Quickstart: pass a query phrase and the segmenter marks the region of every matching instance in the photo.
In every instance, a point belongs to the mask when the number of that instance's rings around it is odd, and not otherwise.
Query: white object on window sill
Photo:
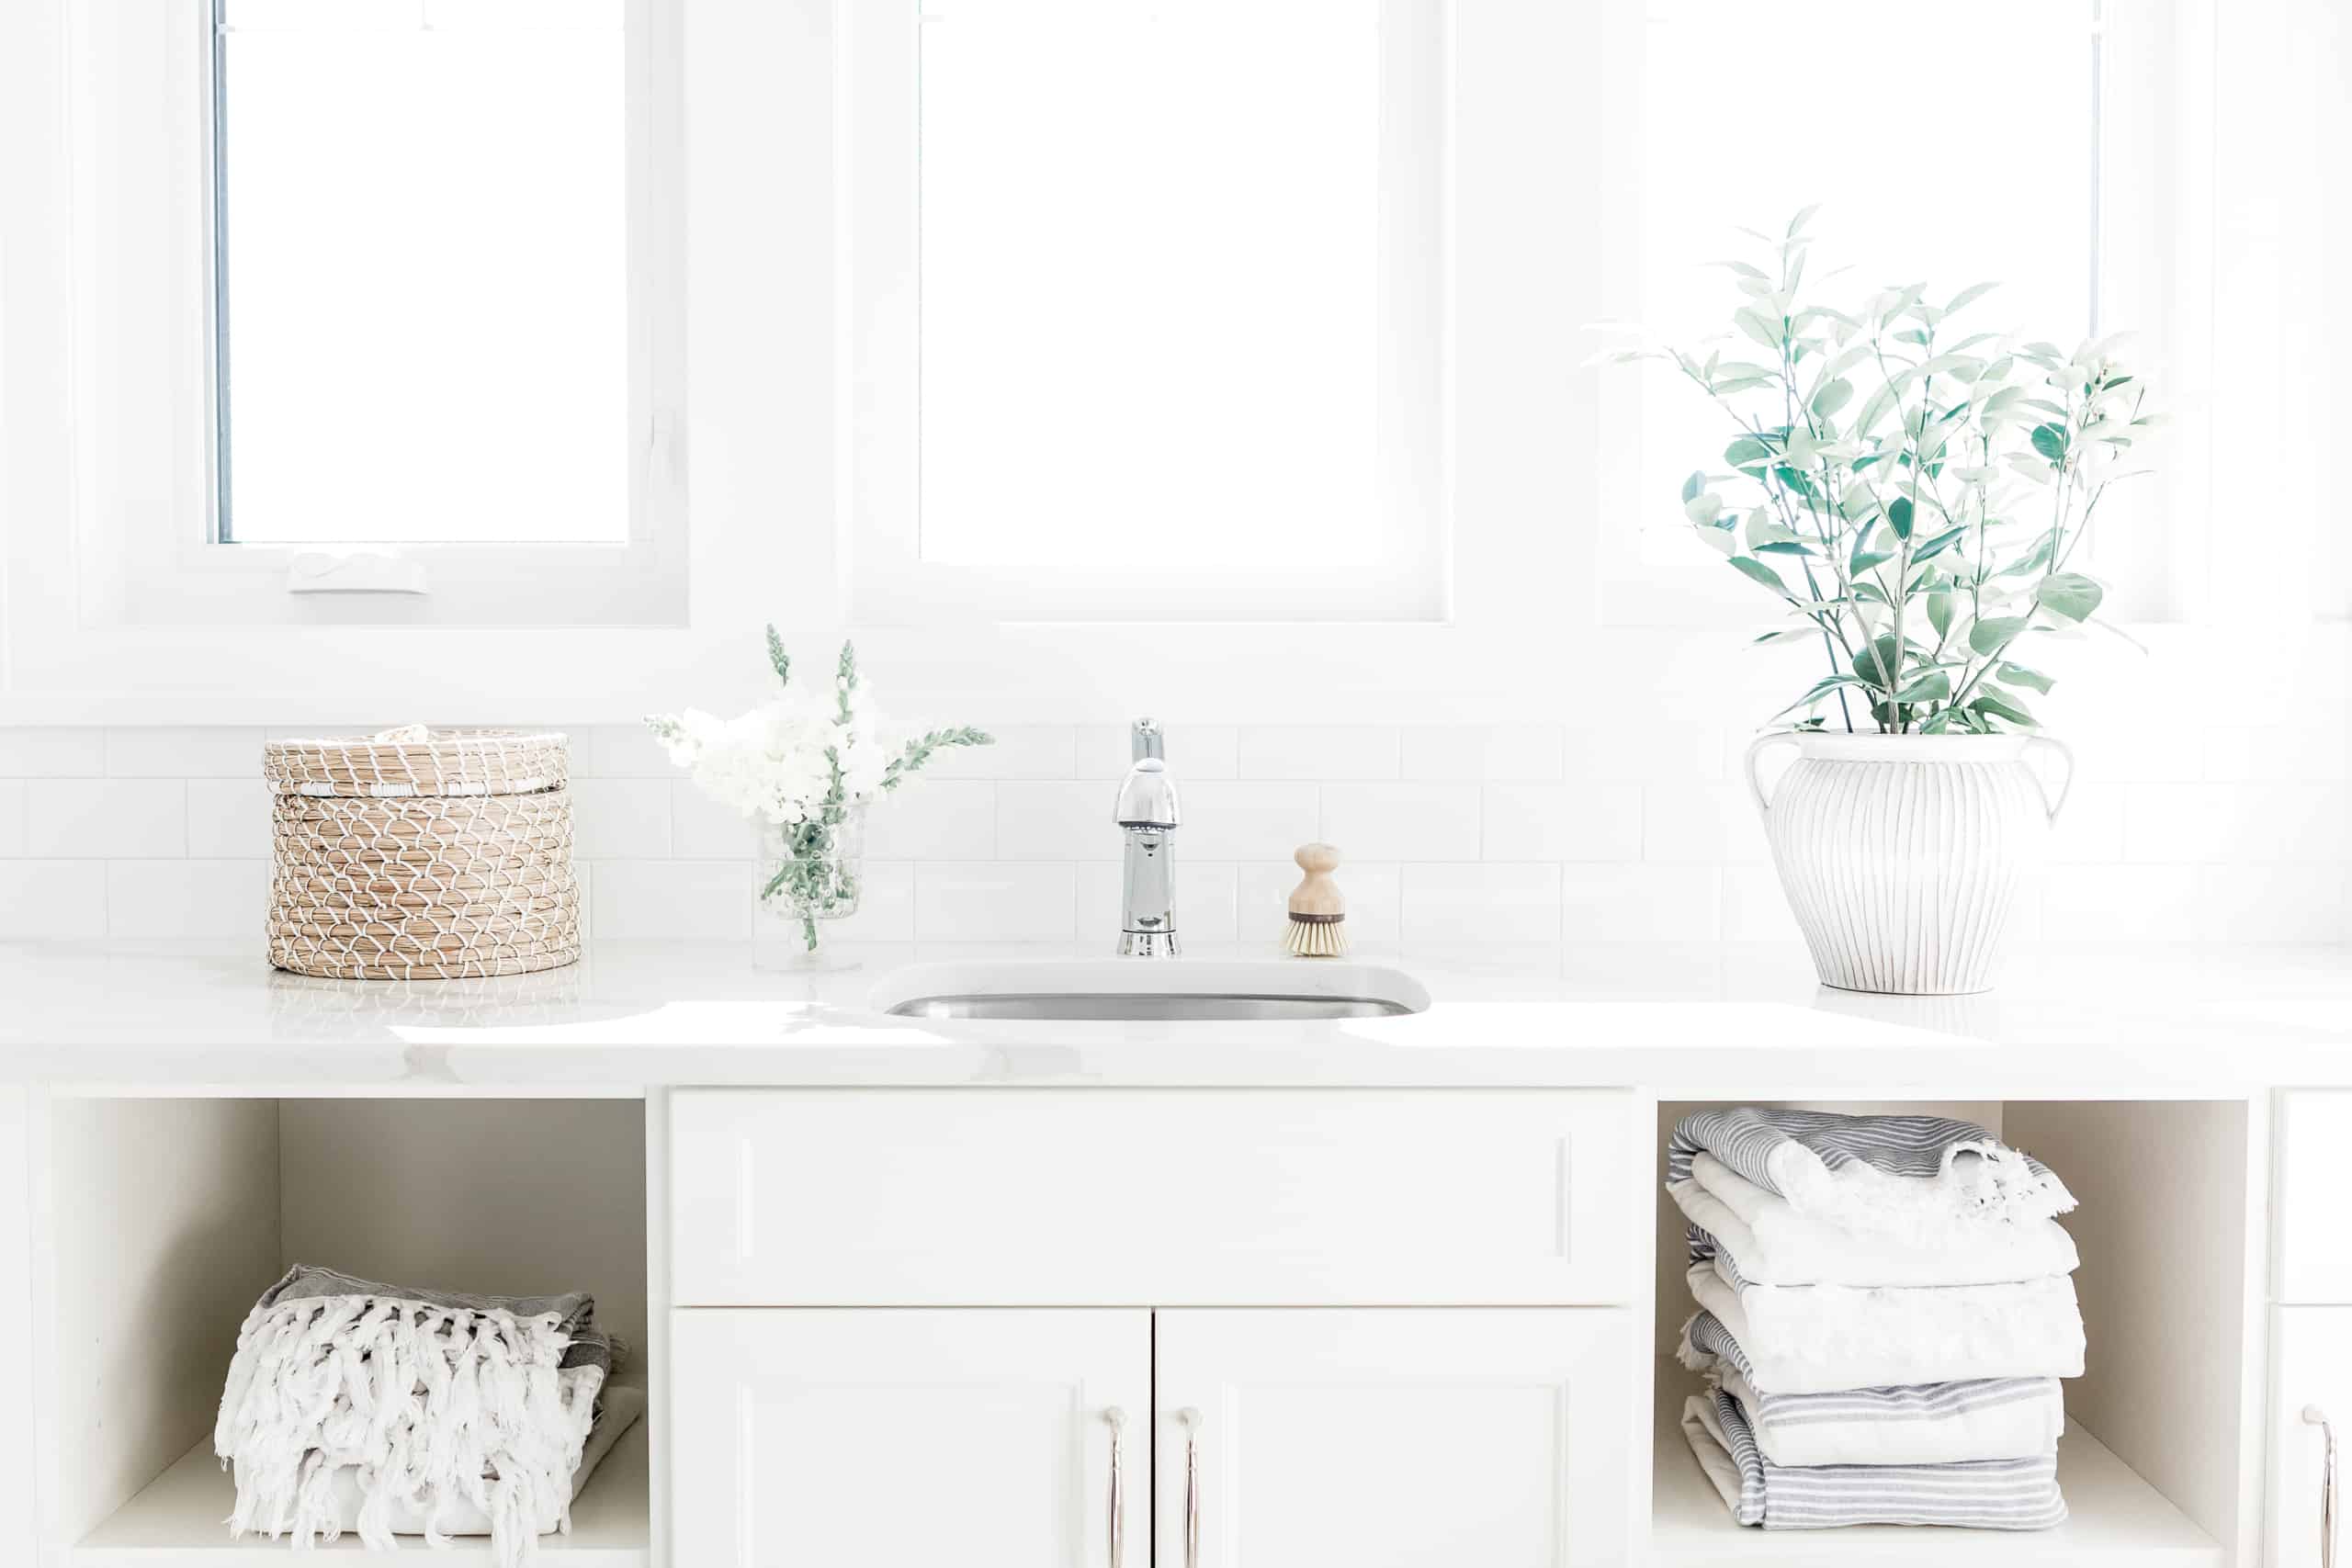
[[[423,561],[389,552],[370,551],[303,551],[293,556],[287,570],[286,589],[290,593],[383,592],[424,595],[430,592]]]

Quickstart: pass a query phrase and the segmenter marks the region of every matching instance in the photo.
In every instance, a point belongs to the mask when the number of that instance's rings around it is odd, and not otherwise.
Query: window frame
[[[89,365],[79,466],[88,479],[83,588],[85,617],[129,625],[665,626],[684,623],[686,604],[685,476],[683,459],[684,333],[682,25],[677,6],[650,0],[626,0],[630,535],[625,543],[263,544],[220,538],[223,441],[217,401],[220,239],[216,207],[217,4],[172,7],[153,15],[152,39],[130,36],[107,6],[74,7],[69,46],[76,58],[76,259],[100,280],[76,301],[85,343],[100,340],[104,316],[126,310],[156,325],[161,343],[152,361],[105,355]],[[123,136],[106,124],[105,94],[132,91],[141,71],[161,72],[164,114]],[[154,408],[139,395],[138,382],[159,374],[173,393]]]
[[[835,196],[844,325],[841,393],[849,425],[841,545],[852,621],[876,626],[974,623],[1443,623],[1453,613],[1450,380],[1451,247],[1426,243],[1450,215],[1452,69],[1448,0],[1381,0],[1381,337],[1374,548],[1306,565],[1258,570],[1107,567],[946,563],[922,558],[921,460],[920,88],[922,5],[839,6],[836,61],[843,93]]]

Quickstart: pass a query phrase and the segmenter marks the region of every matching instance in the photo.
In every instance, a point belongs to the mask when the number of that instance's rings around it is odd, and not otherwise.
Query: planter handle
[[[2075,760],[2070,749],[2063,742],[2052,738],[2037,734],[2028,737],[2025,750],[2029,755],[2035,747],[2047,747],[2055,751],[2064,764],[2065,772],[2055,798],[2049,797],[2047,784],[2042,783],[2039,773],[2035,773],[2038,787],[2042,791],[2046,803],[2048,818],[2053,825],[2070,791],[2076,771]]]
[[[1743,764],[1743,774],[1750,794],[1760,814],[1769,815],[1770,806],[1757,772],[1757,763],[1762,752],[1776,744],[1797,745],[1799,740],[1793,733],[1782,731],[1761,735],[1747,747]]]

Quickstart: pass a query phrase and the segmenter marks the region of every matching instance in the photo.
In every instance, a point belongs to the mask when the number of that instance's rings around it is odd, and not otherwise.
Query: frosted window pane
[[[1261,566],[1311,562],[1367,538],[1374,525],[1379,142],[1378,6],[1360,0],[932,0],[922,31],[922,556],[957,564]]]
[[[477,4],[452,0],[233,0],[222,48],[228,523],[236,542],[626,541],[630,522],[625,71],[621,0]]]
[[[1750,0],[1650,0],[1643,95],[1643,322],[1678,344],[1726,329],[1738,297],[1728,272],[1704,265],[1729,256],[1773,265],[1738,225],[1779,236],[1797,209],[1819,202],[1804,294],[1844,309],[1882,287],[1927,281],[1938,304],[1978,280],[2003,284],[1952,321],[1951,337],[2016,329],[2071,347],[2089,331],[2094,220],[2090,0],[1975,0],[1964,8],[1833,0],[1762,6]],[[1663,370],[1644,376],[1641,516],[1654,527],[1679,527],[1679,485],[1694,468],[1720,468],[1731,425],[1689,382]]]

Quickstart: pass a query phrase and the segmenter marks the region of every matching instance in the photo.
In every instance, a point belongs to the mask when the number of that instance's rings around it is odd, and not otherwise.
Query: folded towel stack
[[[1678,1126],[1668,1148],[1668,1190],[1688,1223],[1689,1285],[1701,1310],[1686,1325],[1679,1356],[1711,1385],[1685,1404],[1681,1427],[1701,1465],[1741,1525],[1808,1529],[1873,1522],[2044,1529],[2067,1517],[2055,1478],[2055,1450],[2064,1420],[2058,1379],[2081,1375],[2085,1337],[2070,1275],[2079,1258],[2055,1217],[2075,1201],[2052,1172],[1971,1123],[1941,1118],[1736,1109],[1694,1112]]]
[[[609,1385],[619,1350],[597,1327],[591,1296],[499,1297],[395,1288],[300,1264],[263,1294],[242,1326],[215,1427],[215,1453],[234,1469],[237,1503],[229,1522],[232,1540],[252,1529],[306,1548],[355,1528],[367,1547],[389,1550],[399,1533],[421,1533],[436,1547],[447,1534],[489,1534],[501,1568],[514,1568],[533,1557],[538,1533],[570,1529],[570,1505],[589,1472],[645,1407],[641,1392]]]

